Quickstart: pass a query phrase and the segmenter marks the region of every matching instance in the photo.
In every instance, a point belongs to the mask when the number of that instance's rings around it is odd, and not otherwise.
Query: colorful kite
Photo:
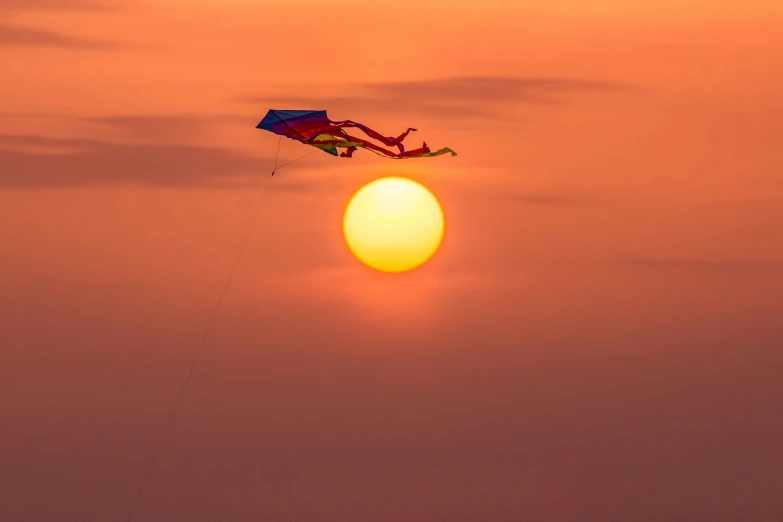
[[[437,156],[448,153],[455,157],[457,153],[448,148],[443,148],[431,153],[425,142],[421,148],[406,151],[402,143],[408,133],[417,129],[410,128],[397,137],[386,137],[367,127],[351,120],[333,121],[328,118],[325,110],[318,111],[296,110],[270,110],[256,128],[263,129],[318,148],[338,157],[338,148],[345,148],[345,152],[339,153],[340,157],[352,157],[353,152],[360,148],[365,148],[377,154],[394,159],[420,158]],[[343,129],[358,128],[370,137],[389,147],[397,146],[398,152],[391,151],[368,140],[350,135]]]

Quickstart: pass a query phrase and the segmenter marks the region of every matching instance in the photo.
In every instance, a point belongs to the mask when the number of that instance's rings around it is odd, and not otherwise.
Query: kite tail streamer
[[[353,154],[353,152],[359,149],[355,146],[349,146],[344,152],[340,153],[340,157],[346,157],[351,158]]]
[[[353,127],[362,130],[364,133],[373,138],[388,146],[400,146],[402,142],[410,132],[416,131],[416,128],[409,128],[404,132],[395,138],[396,137],[387,137],[372,129],[362,124],[350,120],[346,120],[342,122],[332,122],[339,127]]]

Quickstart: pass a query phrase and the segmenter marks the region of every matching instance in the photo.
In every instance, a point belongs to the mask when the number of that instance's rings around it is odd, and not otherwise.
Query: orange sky
[[[783,10],[779,1],[510,1],[206,0],[0,0],[0,430],[0,520],[124,520],[265,184],[262,211],[140,503],[135,520],[358,520],[769,521],[783,519],[778,487],[783,460],[780,398],[783,294],[783,74]],[[341,236],[341,216],[351,195],[366,182],[385,175],[405,175],[424,183],[442,201],[447,229],[443,245],[432,261],[412,273],[395,276],[373,272],[352,258]],[[395,163],[359,151],[351,161],[317,153],[268,178],[277,138],[253,128],[269,109],[327,109],[334,119],[354,119],[390,135],[416,126],[410,141],[454,148],[460,155]],[[288,139],[280,151],[282,163],[308,152]]]

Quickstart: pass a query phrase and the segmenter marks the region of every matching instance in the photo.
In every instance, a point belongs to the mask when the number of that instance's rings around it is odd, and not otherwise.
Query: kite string
[[[128,514],[126,518],[126,522],[130,522],[142,493],[147,482],[152,468],[155,463],[171,424],[185,391],[212,327],[235,271],[241,256],[246,246],[252,230],[260,211],[263,191],[259,197],[256,208],[249,226],[243,240],[242,244],[233,264],[202,338],[185,379],[181,387],[175,403],[166,423],[149,465],[146,470],[140,487],[130,507]],[[275,163],[273,170],[273,175],[277,165],[279,150],[278,144],[278,154],[276,154]]]

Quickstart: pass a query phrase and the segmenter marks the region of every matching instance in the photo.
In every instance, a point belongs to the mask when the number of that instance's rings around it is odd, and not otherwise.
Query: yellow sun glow
[[[400,177],[386,177],[372,182],[361,188],[351,199],[346,209],[343,222],[344,235],[349,248],[361,262],[375,269],[386,272],[403,272],[414,269],[428,260],[439,249],[444,233],[444,217],[440,204],[432,193],[422,185],[409,179]]]

